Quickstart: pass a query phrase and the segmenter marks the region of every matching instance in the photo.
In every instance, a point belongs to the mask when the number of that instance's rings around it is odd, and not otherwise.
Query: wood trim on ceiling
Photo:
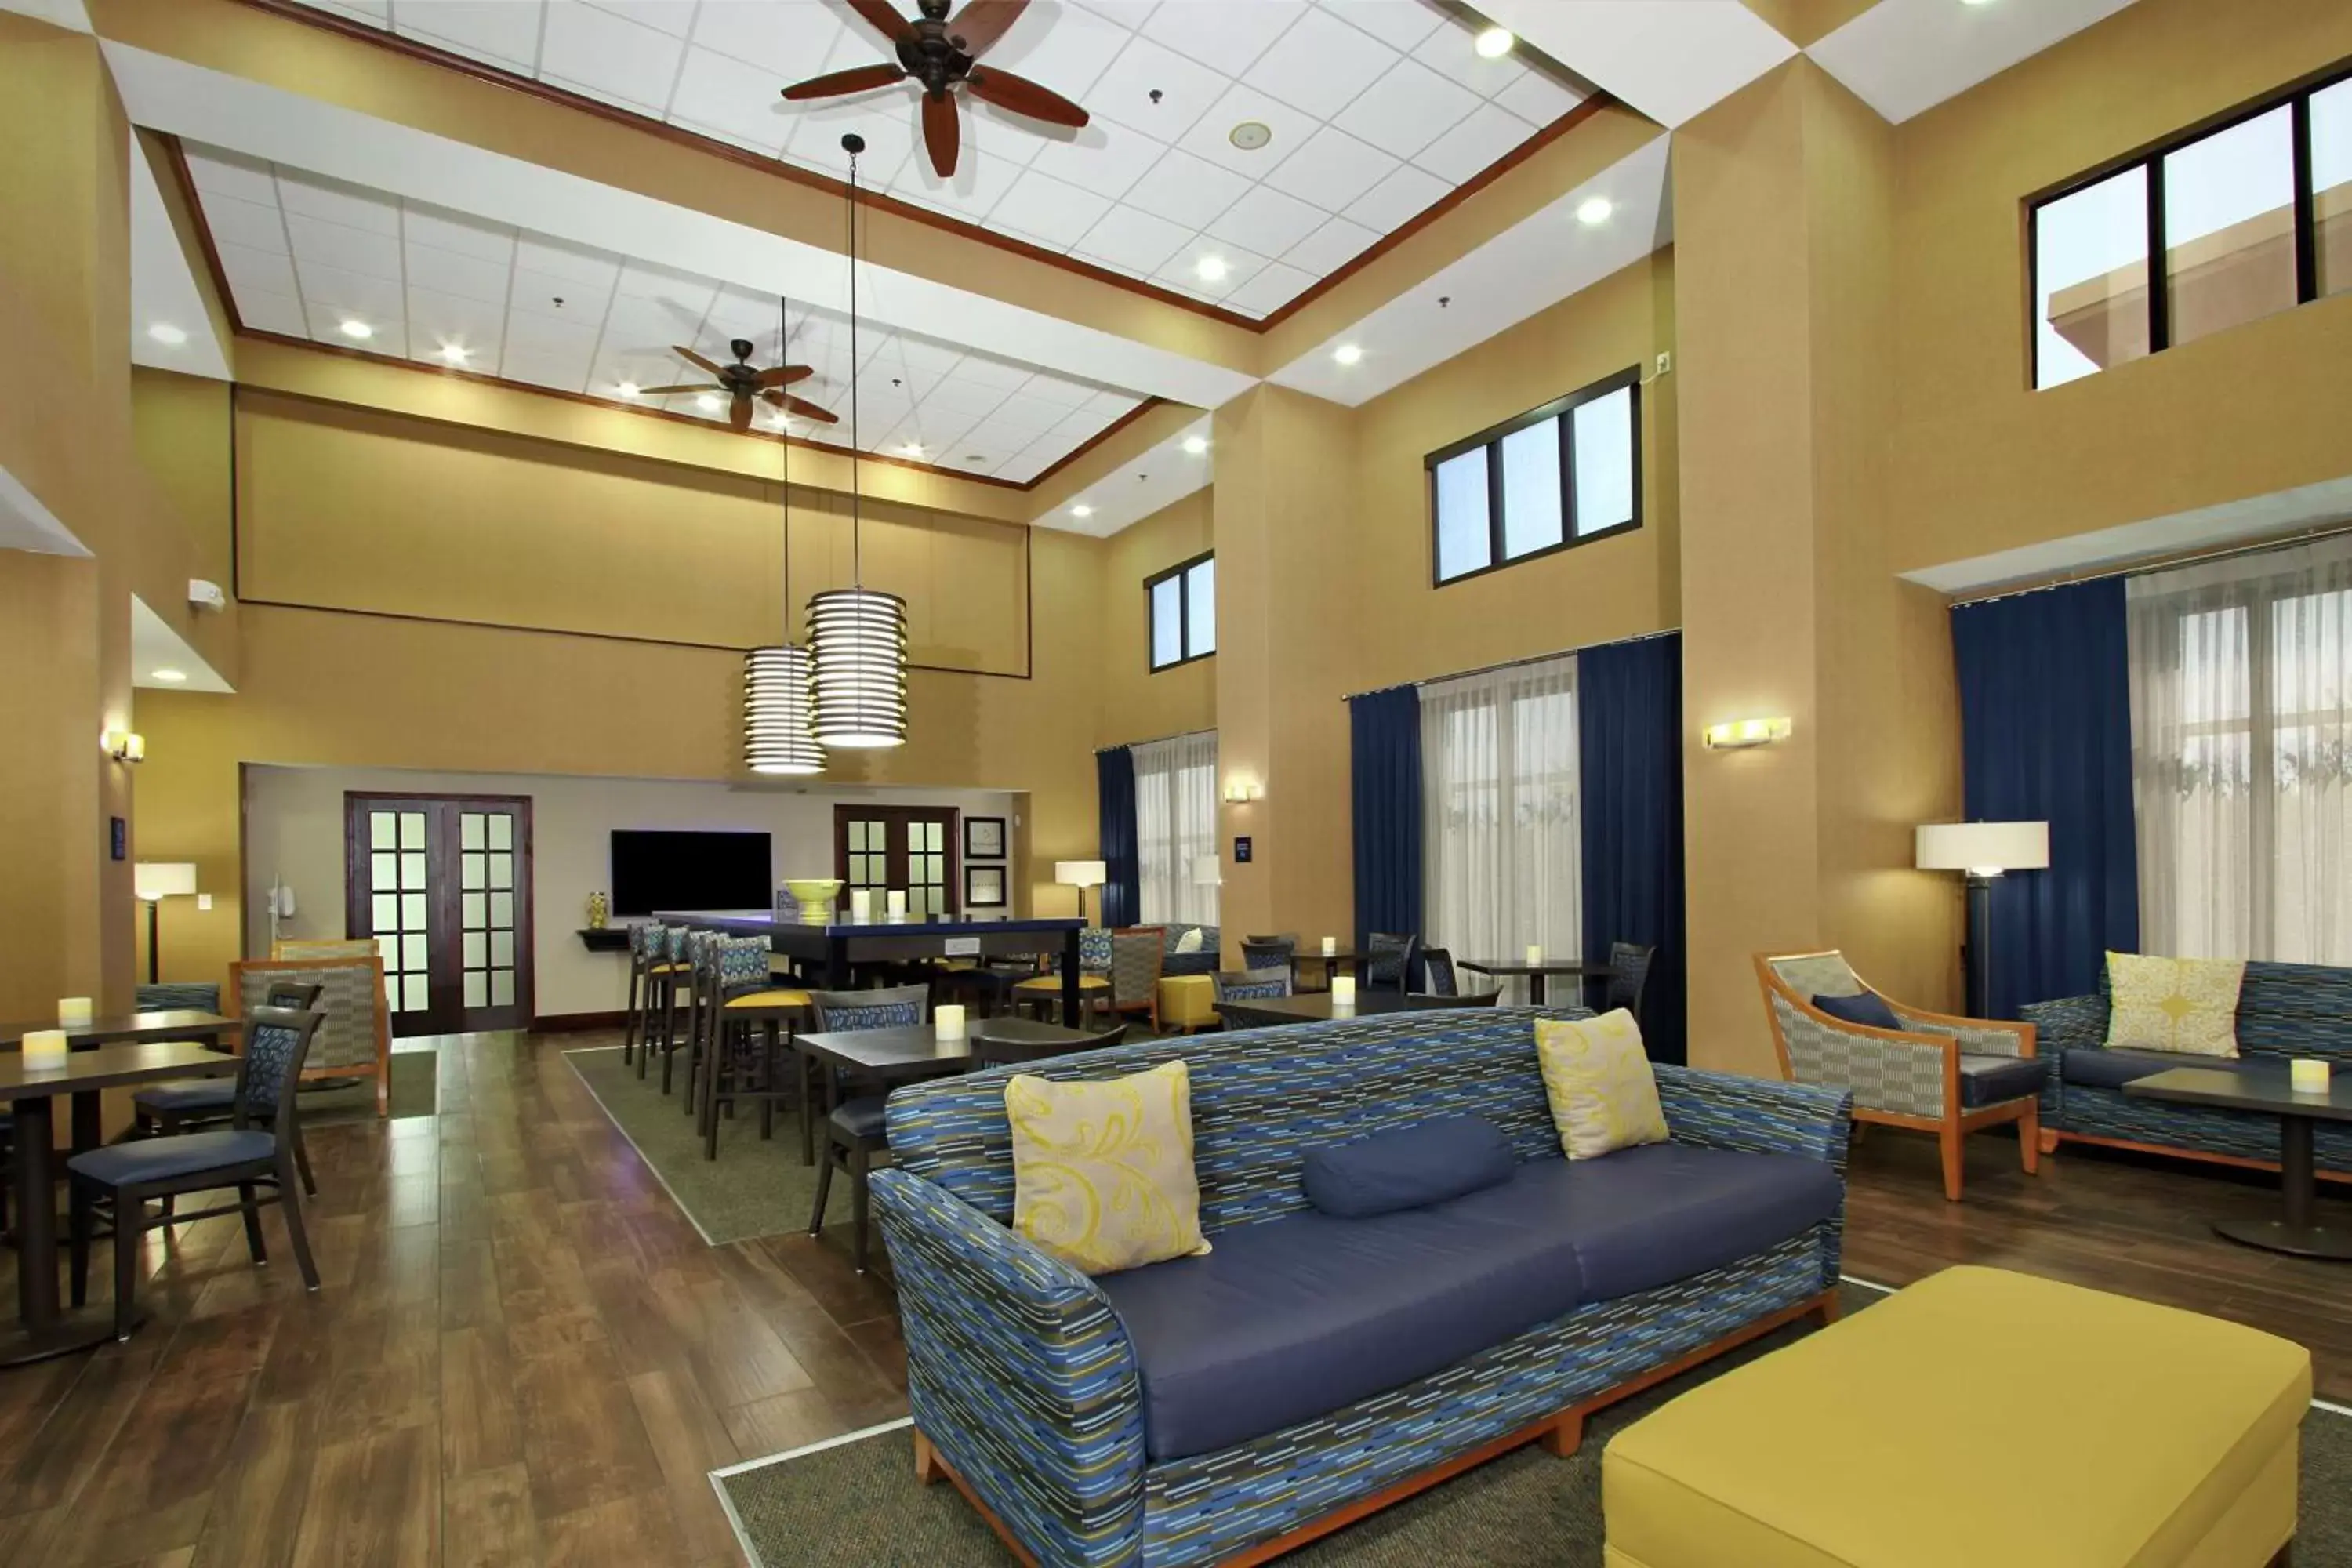
[[[1258,334],[1267,332],[1435,222],[1616,100],[1595,88],[1590,95],[1537,133],[1263,319],[1255,318],[863,187],[856,195],[860,204]],[[236,0],[242,5],[365,43],[641,132],[844,198],[851,195],[846,184],[822,174],[446,50],[292,0]]]

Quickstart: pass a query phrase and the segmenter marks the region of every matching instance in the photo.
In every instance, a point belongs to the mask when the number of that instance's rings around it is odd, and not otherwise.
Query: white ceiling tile
[[[959,414],[974,420],[992,413],[1004,401],[1002,392],[950,377],[942,381],[923,398],[919,405],[923,410],[938,414]]]
[[[1074,5],[1034,5],[984,55],[984,64],[1021,75],[1074,101],[1085,103],[1088,91],[1129,38],[1129,30]]]
[[[504,332],[509,350],[543,355],[573,354],[582,358],[583,375],[587,360],[593,355],[600,337],[599,324],[569,322],[548,317],[516,311],[509,316]]]
[[[308,324],[300,300],[291,290],[278,291],[236,284],[235,300],[239,320],[249,329],[294,337],[309,337]],[[292,280],[289,263],[288,282]]]
[[[211,148],[200,150],[191,147],[184,152],[192,183],[204,196],[223,195],[274,206],[278,204],[276,186],[268,163],[241,154]]]
[[[1303,0],[1171,0],[1154,12],[1140,30],[1143,37],[1196,60],[1229,77],[1240,77],[1306,9]]]
[[[608,296],[619,273],[619,258],[587,247],[539,237],[526,237],[517,245],[515,265],[523,269],[603,290]]]
[[[404,206],[403,231],[407,240],[504,265],[510,263],[516,245],[513,229],[411,202]]]
[[[1024,173],[1021,162],[968,145],[960,153],[953,178],[942,182],[932,166],[928,153],[919,152],[908,158],[888,187],[892,194],[979,223],[992,212]]]
[[[313,176],[279,173],[280,204],[288,214],[317,218],[396,237],[402,232],[397,203],[390,198]]]
[[[542,353],[509,345],[501,355],[499,374],[508,379],[564,391],[583,391],[589,367],[583,355]]]
[[[1445,182],[1408,164],[1400,167],[1345,209],[1344,216],[1384,234],[1398,227],[1445,195],[1451,188]]]
[[[688,47],[671,107],[671,120],[694,128],[715,131],[772,155],[781,152],[796,121],[780,96],[777,78],[771,71],[698,47]]]
[[[1538,126],[1548,125],[1582,102],[1584,95],[1543,70],[1530,68],[1520,78],[1494,96],[1495,102]]]
[[[1266,177],[1265,185],[1329,209],[1345,208],[1398,167],[1398,159],[1331,126],[1323,126]]]
[[[1318,0],[1318,6],[1366,31],[1398,51],[1411,53],[1448,18],[1427,0]]]
[[[509,305],[512,312],[559,321],[601,323],[610,304],[610,287],[518,267],[513,277]]]
[[[400,34],[530,70],[536,63],[541,9],[540,0],[401,0],[394,21]]]
[[[1177,247],[1193,237],[1194,229],[1148,214],[1128,205],[1114,206],[1076,245],[1075,254],[1141,276],[1149,276],[1165,263]]]
[[[1399,59],[1399,52],[1319,8],[1309,8],[1265,52],[1242,78],[1244,82],[1320,120],[1328,120]]]
[[[1089,384],[1040,371],[1021,390],[1020,395],[1028,402],[1049,404],[1066,412],[1069,409],[1082,406],[1090,401],[1097,389]]]
[[[1243,247],[1262,256],[1280,255],[1321,226],[1328,215],[1320,208],[1262,184],[1250,190],[1205,230],[1214,239]]]
[[[399,281],[298,260],[296,269],[302,297],[315,313],[323,307],[371,321],[399,320],[404,310],[404,290]]]
[[[1484,104],[1414,157],[1416,164],[1456,184],[1467,182],[1531,136],[1537,129],[1494,104]]]
[[[1139,37],[1129,44],[1089,91],[1084,106],[1094,115],[1130,127],[1163,142],[1174,142],[1194,125],[1229,85],[1229,78]]]
[[[216,243],[215,248],[233,294],[241,305],[247,292],[274,292],[292,296],[299,292],[291,259],[281,251],[267,251],[237,245]]]
[[[1097,120],[1066,141],[1059,138],[1044,140],[1029,167],[1097,195],[1117,199],[1132,188],[1163,155],[1166,149],[1159,142],[1115,122]]]
[[[1159,0],[1076,0],[1076,7],[1115,23],[1129,32],[1139,31],[1148,20]]]
[[[1410,158],[1466,116],[1480,102],[1473,93],[1412,59],[1404,59],[1360,96],[1335,121],[1341,128],[1400,157]]]
[[[835,48],[842,47],[848,34],[840,12],[807,0],[702,0],[692,34],[694,43],[774,73],[774,90],[826,71]],[[880,40],[861,26],[854,41],[859,52],[878,59],[886,57]]]
[[[578,0],[548,0],[538,69],[546,79],[579,86],[659,116],[668,104],[684,45],[678,37]]]
[[[710,280],[646,263],[632,261],[621,267],[614,290],[618,299],[662,300],[693,310],[698,317],[707,311],[717,290]]]
[[[289,215],[286,221],[298,264],[315,263],[397,281],[402,278],[402,247],[397,237],[352,228],[297,215]]]
[[[1127,195],[1125,204],[1193,231],[1204,226],[1249,188],[1249,182],[1240,175],[1180,150],[1171,150]]]
[[[910,154],[917,139],[913,127],[916,110],[898,90],[843,100],[793,105],[787,118],[794,126],[786,152],[793,161],[839,178],[847,178],[849,159],[839,144],[844,134],[854,132],[866,138],[866,150],[858,159],[859,184],[863,188],[878,189],[887,185]]]
[[[1309,138],[1319,124],[1316,120],[1249,87],[1237,84],[1231,88],[1178,143],[1182,148],[1254,181],[1261,180]],[[1270,142],[1252,152],[1234,145],[1230,133],[1236,126],[1248,121],[1265,124],[1272,133]]]
[[[656,302],[639,300],[617,300],[603,323],[603,342],[606,352],[660,360],[675,370],[685,371],[686,363],[674,353],[674,345],[690,344],[699,331],[699,320],[684,320],[684,312],[672,312]],[[665,374],[656,380],[672,379]]]
[[[1280,259],[1293,268],[1300,269],[1319,279],[1357,257],[1381,237],[1379,234],[1344,217],[1334,217],[1282,255]]]
[[[1048,433],[1018,454],[998,471],[1000,476],[1027,483],[1067,454],[1068,443]]]
[[[412,242],[404,251],[404,277],[408,284],[467,299],[504,305],[512,268],[477,258]]]
[[[266,205],[226,195],[205,195],[202,201],[205,218],[215,242],[285,253],[287,247],[284,216],[273,200]]]
[[[1183,247],[1156,273],[1154,280],[1202,300],[1218,303],[1266,263],[1266,258],[1235,245],[1200,237]],[[1201,259],[1213,256],[1224,263],[1223,275],[1213,280],[1202,278],[1198,268]]]
[[[339,304],[322,304],[315,298],[306,296],[309,336],[346,348],[401,355],[406,353],[404,319],[397,310],[373,311],[356,310]],[[343,322],[355,319],[372,329],[371,337],[356,341],[341,331]]]
[[[683,38],[693,24],[696,8],[695,0],[585,0],[593,7],[626,17],[641,25]]]
[[[405,293],[406,317],[415,324],[449,333],[465,333],[469,340],[493,341],[504,334],[504,309],[501,303],[449,294],[411,283]]]
[[[989,226],[1021,234],[1064,249],[1075,244],[1111,206],[1108,199],[1052,179],[1033,170],[1024,172],[991,213]]]
[[[1034,373],[1028,368],[974,353],[967,356],[957,367],[956,374],[960,379],[1008,390],[1018,388],[1029,380]]]
[[[1224,302],[1228,307],[1254,316],[1262,316],[1284,305],[1318,281],[1314,274],[1275,261],[1262,268],[1227,296]]]
[[[1439,29],[1412,52],[1413,58],[1484,98],[1492,99],[1518,80],[1529,69],[1524,61],[1508,53],[1492,59],[1477,54],[1475,45],[1477,30],[1467,24],[1453,23]]]
[[[1087,406],[1104,415],[1107,420],[1123,415],[1137,405],[1140,400],[1126,394],[1106,389],[1095,393],[1089,400]]]

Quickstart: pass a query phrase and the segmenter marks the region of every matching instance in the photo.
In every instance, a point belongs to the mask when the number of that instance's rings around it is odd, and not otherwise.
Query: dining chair
[[[133,1096],[134,1126],[141,1136],[168,1136],[225,1124],[234,1119],[238,1086],[234,1077],[169,1081],[138,1090]],[[275,981],[268,987],[264,1005],[291,1012],[307,1012],[317,1008],[324,984],[316,982]],[[297,1130],[293,1156],[305,1194],[315,1195],[317,1189],[305,1142]],[[161,1212],[166,1222],[173,1219],[173,1199],[167,1194],[161,1201]],[[274,1105],[257,1108],[255,1114],[266,1123],[274,1118]]]
[[[868,1177],[877,1155],[887,1156],[886,1117],[887,1090],[839,1098],[834,1074],[824,1074],[831,1108],[825,1116],[825,1135],[809,1230],[812,1238],[822,1236],[833,1173],[837,1166],[848,1173],[852,1185],[856,1269],[861,1274],[867,1272],[869,1246]],[[926,984],[860,991],[813,991],[808,994],[819,1033],[921,1026],[929,1019],[929,987]]]
[[[809,1014],[810,996],[806,989],[775,984],[771,974],[772,952],[766,937],[724,938],[706,946],[698,982],[708,990],[702,1012],[705,1028],[698,1111],[706,1160],[716,1160],[720,1108],[731,1118],[739,1100],[756,1100],[761,1111],[760,1138],[772,1138],[775,1102],[806,1094],[805,1074],[794,1069],[789,1087],[784,1081],[784,1062],[796,1057],[789,1047],[795,1026]]]
[[[976,1071],[993,1067],[1022,1064],[1118,1046],[1123,1042],[1129,1026],[1123,1022],[1099,1033],[1065,1041],[1040,1041],[992,1036],[983,1028],[972,1037],[970,1070]]]
[[[1215,997],[1219,1003],[1282,998],[1294,994],[1294,975],[1287,964],[1237,972],[1219,972],[1212,975]]]
[[[1244,970],[1255,971],[1277,967],[1291,970],[1296,951],[1296,938],[1251,936],[1244,939],[1241,944]]]
[[[1391,990],[1402,994],[1408,990],[1413,961],[1419,948],[1420,937],[1415,933],[1372,932],[1368,935],[1361,984],[1365,990]]]
[[[1601,1012],[1606,1013],[1622,1007],[1633,1015],[1638,1026],[1646,1024],[1643,1008],[1647,983],[1657,950],[1655,946],[1620,942],[1612,942],[1608,961],[1612,973],[1606,983]]]
[[[624,1019],[625,1025],[622,1060],[625,1066],[634,1062],[639,1042],[646,1031],[653,990],[651,967],[662,947],[661,928],[656,921],[647,921],[627,927],[630,968]]]
[[[1148,1018],[1153,1036],[1160,1032],[1159,984],[1164,968],[1166,932],[1161,925],[1124,928],[1114,932],[1107,1009],[1115,1015],[1130,1016],[1140,1012]]]
[[[1424,971],[1425,994],[1456,998],[1460,994],[1457,975],[1449,950],[1434,946],[1423,949],[1422,955]]]
[[[280,1205],[305,1288],[316,1292],[320,1281],[302,1219],[294,1158],[299,1139],[298,1091],[301,1072],[324,1014],[264,1006],[248,1011],[243,1051],[238,1059],[231,1127],[128,1141],[74,1154],[68,1162],[72,1305],[86,1304],[90,1247],[98,1211],[108,1210],[113,1231],[115,1329],[118,1341],[129,1338],[136,1320],[134,1299],[144,1232],[173,1222],[169,1215],[150,1216],[146,1206],[152,1200],[234,1185],[238,1201],[185,1216],[192,1221],[241,1212],[250,1255],[257,1266],[267,1263],[259,1212],[266,1204]]]
[[[1088,927],[1079,931],[1080,1005],[1083,1011],[1109,993],[1115,934],[1107,928]],[[1015,1015],[1028,1007],[1050,1018],[1063,995],[1058,958],[1041,963],[1036,973],[1010,986],[1009,1002]]]

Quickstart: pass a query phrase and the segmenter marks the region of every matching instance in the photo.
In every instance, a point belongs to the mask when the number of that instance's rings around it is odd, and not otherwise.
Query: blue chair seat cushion
[[[135,1104],[142,1109],[171,1111],[182,1115],[210,1111],[226,1113],[233,1110],[236,1098],[236,1079],[227,1077],[165,1083],[139,1090],[133,1097]]]
[[[852,1099],[836,1107],[829,1115],[832,1124],[850,1136],[863,1140],[882,1139],[885,1135],[887,1097],[875,1095]]]
[[[2129,1083],[2161,1072],[2187,1068],[2209,1070],[2237,1071],[2242,1061],[2186,1053],[2096,1047],[2074,1047],[2063,1050],[2059,1067],[2062,1081],[2088,1087],[2120,1090]]]
[[[1580,1306],[1676,1280],[1769,1247],[1839,1211],[1843,1185],[1830,1164],[1810,1159],[1658,1143],[1582,1163],[1546,1156],[1519,1164],[1507,1181],[1447,1201],[1360,1219],[1310,1210],[1214,1233],[1213,1252],[1098,1278],[1130,1336],[1143,1384],[1147,1451],[1154,1462],[1178,1458],[1245,1441],[1436,1372]]]
[[[1336,1145],[1311,1149],[1303,1157],[1302,1184],[1309,1202],[1322,1213],[1343,1217],[1369,1217],[1455,1198],[1507,1181],[1517,1165],[1517,1155],[1502,1130],[1481,1117],[1461,1116],[1441,1118]]]
[[[276,1143],[272,1133],[250,1128],[219,1130],[148,1139],[134,1139],[72,1156],[68,1166],[76,1173],[110,1186],[152,1183],[272,1157]]]
[[[1963,1053],[1959,1058],[1959,1081],[1963,1108],[1974,1109],[2039,1095],[2049,1064],[2041,1058],[2015,1058],[1999,1055]]]

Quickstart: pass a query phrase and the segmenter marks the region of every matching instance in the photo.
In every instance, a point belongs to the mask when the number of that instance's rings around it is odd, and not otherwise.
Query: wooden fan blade
[[[848,0],[851,6],[863,18],[894,44],[916,36],[913,26],[884,0]]]
[[[674,352],[691,363],[716,377],[722,374],[720,366],[690,348],[683,345],[674,345]]]
[[[976,96],[1008,111],[1051,123],[1077,128],[1089,123],[1087,110],[1031,80],[1000,69],[973,68],[965,79],[966,88]]]
[[[706,392],[714,390],[710,384],[687,384],[676,385],[639,388],[637,396],[656,396],[676,394]]]
[[[871,90],[895,84],[908,74],[896,63],[881,63],[827,74],[803,81],[782,89],[782,97],[787,100],[799,100],[825,98]]]
[[[924,141],[935,171],[941,179],[951,178],[956,170],[960,149],[960,117],[957,103],[953,97],[945,93],[926,93],[922,100],[921,121]]]
[[[968,0],[949,21],[949,35],[958,42],[967,55],[975,58],[998,41],[1025,10],[1030,0]]]
[[[761,397],[772,405],[806,419],[825,424],[838,423],[837,416],[819,405],[780,391],[769,390],[761,394]]]
[[[738,432],[747,431],[751,427],[753,413],[752,400],[747,395],[736,397],[731,401],[729,415],[729,422],[732,429]]]
[[[775,387],[794,384],[814,374],[813,366],[786,364],[764,370],[759,373],[760,384],[764,387]]]

